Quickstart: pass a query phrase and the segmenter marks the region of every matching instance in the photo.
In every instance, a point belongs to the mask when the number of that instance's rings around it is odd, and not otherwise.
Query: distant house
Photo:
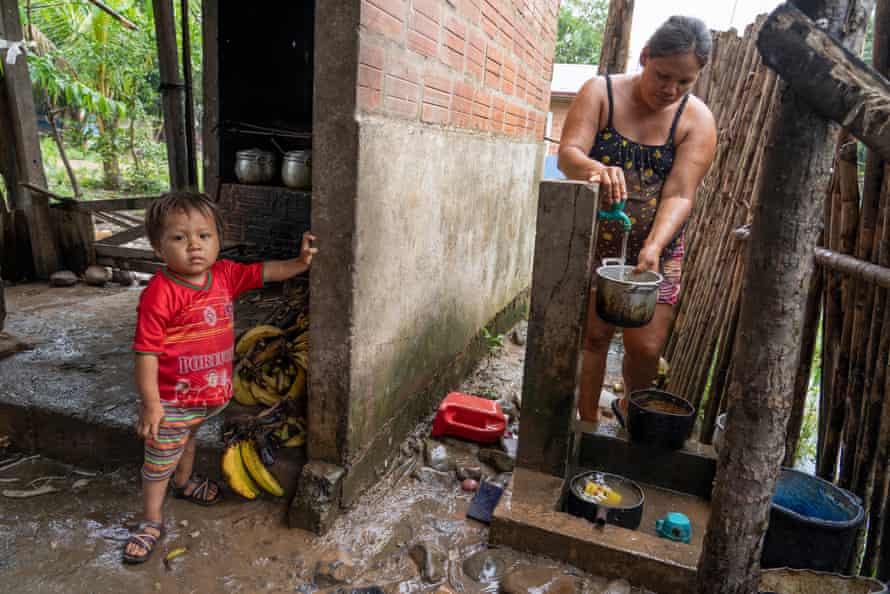
[[[565,119],[572,102],[580,89],[586,81],[597,75],[597,65],[569,64],[554,64],[550,90],[551,94],[547,122],[546,137],[555,141],[560,139]],[[544,178],[563,178],[562,173],[558,170],[556,165],[558,148],[558,142],[549,142],[547,157],[545,163]]]

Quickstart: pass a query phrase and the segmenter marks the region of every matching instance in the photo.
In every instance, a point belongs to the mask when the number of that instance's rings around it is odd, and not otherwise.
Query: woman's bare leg
[[[597,423],[600,397],[604,378],[609,346],[616,328],[602,320],[596,313],[595,300],[595,292],[591,291],[587,316],[587,321],[583,339],[581,370],[581,375],[579,383],[579,415],[582,420]]]
[[[623,374],[626,395],[638,390],[650,388],[658,373],[658,362],[667,341],[674,314],[673,306],[665,304],[657,304],[653,318],[648,325],[638,328],[626,328],[623,332],[624,347]],[[620,404],[622,411],[626,413],[627,402],[623,398]]]

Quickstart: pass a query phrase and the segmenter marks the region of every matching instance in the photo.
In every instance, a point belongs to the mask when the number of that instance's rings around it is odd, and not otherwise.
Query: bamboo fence
[[[840,134],[834,174],[826,195],[822,247],[813,255],[820,268],[810,288],[801,338],[801,351],[786,444],[785,465],[793,464],[802,426],[818,332],[823,332],[816,471],[818,475],[856,493],[862,500],[868,519],[859,535],[858,550],[849,572],[875,575],[884,581],[890,577],[890,402],[890,288],[890,166],[870,151],[866,160],[864,182],[860,191],[858,143],[845,133]],[[736,336],[746,252],[747,225],[751,218],[766,133],[777,97],[776,77],[761,64],[755,43],[762,20],[749,27],[741,39],[733,32],[717,33],[710,63],[695,92],[711,107],[717,121],[719,142],[715,162],[702,184],[688,229],[683,295],[665,355],[671,366],[668,388],[704,410],[699,439],[710,444],[717,415],[723,410]],[[874,37],[890,35],[890,1],[881,0]],[[875,47],[875,66],[886,75],[888,70],[887,46]]]

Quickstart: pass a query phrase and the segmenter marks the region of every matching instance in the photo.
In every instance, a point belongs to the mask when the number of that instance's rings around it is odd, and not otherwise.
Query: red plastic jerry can
[[[506,418],[497,402],[483,398],[462,393],[452,392],[441,402],[436,416],[433,423],[432,436],[448,435],[455,436],[481,443],[491,443],[497,441],[504,433],[506,429]]]

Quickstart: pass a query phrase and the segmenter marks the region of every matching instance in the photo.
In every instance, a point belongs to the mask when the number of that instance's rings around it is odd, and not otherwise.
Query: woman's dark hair
[[[695,17],[679,16],[672,16],[656,30],[647,43],[648,55],[652,57],[663,57],[686,53],[694,53],[700,65],[705,66],[709,60],[712,43],[711,33],[703,21]]]

